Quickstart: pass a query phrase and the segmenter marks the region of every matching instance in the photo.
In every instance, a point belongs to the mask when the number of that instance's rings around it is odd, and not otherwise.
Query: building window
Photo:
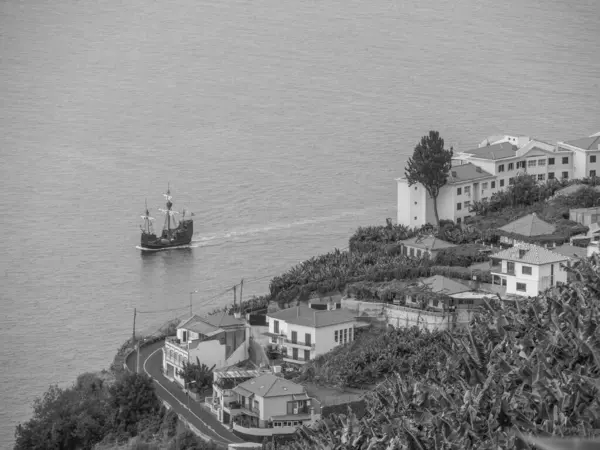
[[[510,177],[512,178],[509,178],[509,185],[513,185],[514,183],[514,177]]]
[[[496,183],[497,182],[493,181],[491,183],[491,189],[495,189],[496,185]]]
[[[536,160],[529,160],[527,163],[528,167],[532,167],[536,166]]]
[[[514,163],[509,163],[507,169],[507,171],[510,171],[514,169]]]
[[[292,343],[296,344],[297,342],[297,331],[292,331],[291,334],[291,339]]]
[[[550,179],[554,179],[555,177],[555,176],[554,172],[550,172],[549,171],[548,176],[549,181]]]
[[[596,155],[590,155],[590,163],[595,163],[596,161]]]
[[[596,170],[590,170],[589,175],[589,177],[593,178],[596,177]]]
[[[415,186],[414,190],[416,191],[417,190],[417,186]]]
[[[470,186],[466,186],[465,185],[464,190],[465,195],[470,195]]]
[[[346,329],[343,330],[344,339],[344,343],[346,343],[348,340],[348,330]]]
[[[522,274],[527,275],[532,275],[532,267],[530,266],[522,266]]]
[[[348,335],[349,341],[352,341],[353,335],[353,328],[350,328],[348,332],[349,336]]]
[[[417,251],[417,257],[419,257],[420,259],[421,255],[421,251],[419,248]]]
[[[417,216],[415,216],[414,218],[415,222],[417,220]]]
[[[539,159],[538,162],[538,166],[545,166],[546,164],[546,160],[544,159]]]
[[[456,208],[457,210],[461,210],[462,209],[462,205],[461,203],[457,203]]]
[[[464,204],[465,209],[469,207],[471,203],[470,201],[465,201]]]
[[[311,344],[311,334],[309,333],[305,333],[305,345],[310,346]]]
[[[415,201],[414,204],[417,205],[417,201]]]
[[[462,189],[463,188],[459,187],[457,189],[457,195],[462,195]]]
[[[305,361],[309,361],[310,359],[310,350],[304,350],[304,359]]]
[[[504,172],[505,170],[504,164],[502,164],[498,166],[498,172]]]
[[[293,360],[298,360],[298,348],[293,348],[292,351],[292,356]]]
[[[554,165],[555,163],[555,158],[548,158],[548,165]]]
[[[500,187],[504,187],[504,183],[505,185],[503,178],[501,181],[500,179],[499,186]]]
[[[410,248],[410,256],[413,257],[415,256],[415,250],[414,248]]]
[[[562,157],[562,164],[568,164],[569,162],[569,158],[567,157]]]
[[[538,174],[537,178],[539,182],[540,181],[544,181],[545,179],[545,174]]]
[[[334,331],[334,339],[336,343],[339,342],[338,330]]]
[[[562,177],[563,179],[567,179],[569,178],[568,173],[569,172],[564,171],[566,172],[562,172]]]
[[[516,290],[520,292],[526,292],[526,284],[524,283],[516,283]]]
[[[274,320],[274,332],[275,334],[279,334],[279,322],[278,320]]]
[[[460,224],[462,220],[460,219],[462,218],[457,218],[456,221],[457,224]]]
[[[483,184],[482,182],[482,190],[484,190],[488,188],[488,182],[484,182]]]

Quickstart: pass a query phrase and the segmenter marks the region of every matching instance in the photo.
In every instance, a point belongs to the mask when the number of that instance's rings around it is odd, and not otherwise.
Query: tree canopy
[[[444,147],[444,139],[441,138],[438,131],[431,130],[427,136],[423,136],[414,149],[413,156],[408,159],[405,174],[410,186],[419,183],[426,189],[433,201],[434,212],[437,226],[439,226],[439,216],[437,206],[437,199],[441,188],[446,185],[451,167],[451,161],[453,154],[452,148],[447,151]]]

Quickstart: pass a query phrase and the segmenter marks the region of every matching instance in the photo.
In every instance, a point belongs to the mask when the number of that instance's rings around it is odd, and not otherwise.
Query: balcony
[[[272,428],[263,428],[245,427],[234,422],[233,426],[233,430],[244,435],[258,436],[263,437],[267,437],[275,435],[283,435],[292,434],[296,432],[297,426],[274,427]]]
[[[188,350],[188,343],[182,343],[177,337],[171,336],[164,339],[168,346],[169,344],[174,346],[187,352]]]
[[[313,350],[315,349],[315,344],[313,343],[300,342],[291,340],[286,338],[284,338],[283,341],[287,344],[289,344],[293,346],[304,347],[309,348]]]

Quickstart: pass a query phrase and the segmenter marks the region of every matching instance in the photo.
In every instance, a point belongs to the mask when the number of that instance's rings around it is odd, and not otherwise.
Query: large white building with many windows
[[[564,142],[559,142],[555,145],[520,135],[501,135],[488,137],[476,148],[455,153],[452,160],[452,167],[447,183],[440,191],[437,202],[439,218],[461,223],[467,217],[473,215],[468,210],[473,202],[490,199],[493,193],[508,187],[517,175],[525,173],[535,176],[540,183],[552,179],[564,179],[593,177],[600,173],[600,132],[590,137]],[[433,200],[421,184],[410,186],[405,176],[397,178],[397,223],[413,227],[419,227],[428,223],[435,223]]]

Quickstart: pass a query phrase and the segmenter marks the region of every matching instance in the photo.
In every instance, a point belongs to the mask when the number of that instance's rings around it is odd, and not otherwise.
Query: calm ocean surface
[[[192,289],[197,313],[232,301],[230,293],[200,307],[200,302],[239,282],[278,273],[312,255],[347,246],[347,239],[358,225],[383,224],[386,217],[395,217],[395,177],[402,174],[406,155],[429,129],[437,129],[454,149],[464,149],[497,132],[525,133],[552,142],[586,136],[600,130],[600,29],[598,0],[391,0],[256,0],[176,0],[169,2],[99,0],[6,0],[1,3],[0,124],[2,236],[0,346],[0,448],[11,447],[15,425],[30,418],[31,404],[52,382],[66,387],[81,373],[108,367],[118,346],[131,335],[133,308],[145,310],[186,307]],[[176,209],[185,206],[196,212],[194,249],[140,255],[138,226],[146,197],[160,228],[164,192],[170,180]],[[172,315],[138,315],[139,328],[150,331]],[[244,285],[244,296],[266,292],[269,277]]]

